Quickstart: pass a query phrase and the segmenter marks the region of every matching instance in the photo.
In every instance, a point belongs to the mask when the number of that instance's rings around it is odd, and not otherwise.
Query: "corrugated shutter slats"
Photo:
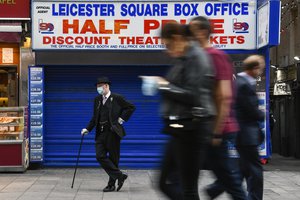
[[[104,76],[108,76],[112,82],[111,90],[116,93],[122,94],[126,99],[135,104],[136,110],[129,122],[125,124],[127,136],[122,140],[120,166],[131,168],[152,168],[158,166],[167,136],[160,133],[162,127],[161,120],[159,116],[159,96],[149,97],[143,96],[141,92],[141,81],[137,75],[163,75],[168,67],[165,66],[53,66],[49,67],[45,67],[45,110],[44,155],[44,166],[74,166],[76,161],[81,136],[80,135],[81,128],[85,128],[91,117],[93,106],[93,99],[97,94],[95,84],[97,77]],[[94,139],[94,131],[85,137],[80,158],[80,166],[99,166],[95,158]]]

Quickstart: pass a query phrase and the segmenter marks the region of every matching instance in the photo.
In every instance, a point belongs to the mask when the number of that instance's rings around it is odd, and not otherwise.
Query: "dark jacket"
[[[109,109],[109,120],[110,118],[111,125],[118,125],[118,119],[119,117],[123,119],[124,121],[128,121],[135,109],[134,105],[128,102],[120,95],[115,93],[112,93],[106,101],[106,103]],[[98,95],[94,100],[94,109],[93,116],[88,125],[86,129],[90,132],[96,125],[96,138],[98,133],[99,135],[100,130],[99,123],[99,112],[101,107],[101,103],[103,98],[102,95]],[[123,128],[122,127],[123,133],[117,133],[121,138],[126,135],[126,134]]]
[[[254,87],[250,84],[246,78],[238,75],[236,82],[237,88],[236,107],[235,105],[237,118],[240,128],[237,138],[237,145],[260,145],[263,141],[264,137],[261,131],[259,126],[259,122],[264,120],[264,113],[258,109],[258,98]]]
[[[213,67],[209,63],[208,57],[202,49],[195,44],[191,44],[184,56],[176,59],[174,65],[168,73],[166,78],[170,83],[168,86],[159,88],[163,97],[162,106],[162,113],[164,117],[175,116],[180,119],[198,117],[203,117],[214,116],[216,113],[213,97],[214,75]]]

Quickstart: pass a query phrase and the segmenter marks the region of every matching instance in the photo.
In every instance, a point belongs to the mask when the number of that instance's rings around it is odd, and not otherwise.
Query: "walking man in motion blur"
[[[206,17],[200,16],[191,19],[191,30],[196,40],[209,56],[215,70],[215,76],[214,99],[217,110],[217,116],[214,125],[212,143],[208,152],[207,161],[207,165],[211,168],[217,179],[213,184],[209,185],[206,189],[207,193],[212,200],[225,191],[229,193],[234,200],[246,200],[246,195],[242,187],[242,181],[239,166],[238,154],[233,155],[232,153],[236,143],[236,138],[238,130],[238,127],[233,108],[235,93],[234,94],[233,67],[228,56],[222,51],[212,47],[209,42],[209,38],[211,31],[210,21]]]
[[[243,176],[246,179],[248,195],[248,200],[263,200],[263,170],[258,150],[258,146],[263,142],[265,137],[259,126],[259,122],[263,122],[265,115],[263,111],[259,110],[258,105],[258,98],[256,94],[256,80],[262,73],[265,66],[265,62],[263,57],[259,55],[251,55],[243,61],[244,72],[239,73],[237,77],[237,90],[236,111],[240,129],[237,139],[237,146],[240,157],[240,164]]]

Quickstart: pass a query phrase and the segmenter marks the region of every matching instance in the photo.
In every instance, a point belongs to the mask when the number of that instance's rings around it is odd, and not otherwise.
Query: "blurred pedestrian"
[[[210,57],[215,70],[215,75],[214,100],[216,104],[217,114],[214,126],[212,144],[208,152],[208,166],[211,168],[217,179],[213,184],[209,185],[205,190],[212,200],[225,191],[226,191],[231,195],[233,199],[240,200],[246,199],[246,195],[242,187],[242,183],[238,160],[238,156],[235,148],[237,131],[239,130],[234,111],[233,109],[234,97],[233,67],[228,56],[222,51],[212,47],[209,42],[209,37],[211,32],[211,28],[209,20],[201,16],[191,19],[191,30],[194,34],[195,38]]]
[[[242,173],[246,180],[247,185],[248,197],[249,200],[263,200],[263,170],[260,159],[258,147],[264,140],[264,136],[259,126],[259,122],[263,122],[265,115],[258,107],[258,98],[256,94],[256,80],[262,73],[265,66],[265,62],[263,57],[259,55],[251,55],[243,61],[244,72],[239,73],[237,77],[237,92],[236,109],[237,117],[240,128],[237,139],[237,148],[240,155],[240,161]]]
[[[171,139],[166,152],[161,173],[160,187],[165,194],[171,199],[199,200],[198,187],[199,170],[205,159],[208,144],[210,143],[213,123],[215,114],[215,107],[213,101],[214,72],[206,55],[200,47],[190,42],[187,34],[188,28],[184,25],[172,22],[163,26],[161,33],[162,40],[166,47],[166,51],[170,56],[174,58],[174,64],[165,78],[159,77],[152,77],[157,81],[162,97],[162,113],[164,121],[164,132],[171,135]],[[175,163],[180,183],[176,186],[173,184],[169,184],[165,181],[172,181],[172,176],[170,176],[170,171],[174,172],[174,166],[170,163]]]
[[[103,190],[103,192],[110,192],[115,191],[116,187],[115,186],[116,180],[118,180],[118,184],[117,191],[119,191],[123,185],[128,176],[128,175],[119,170],[120,146],[120,142],[121,138],[125,136],[125,131],[122,125],[125,121],[129,120],[130,117],[135,110],[135,106],[127,101],[120,95],[115,93],[111,93],[110,89],[111,81],[106,77],[102,77],[98,79],[96,84],[99,95],[94,99],[94,110],[93,115],[89,123],[86,128],[82,129],[81,134],[88,134],[96,126],[95,144],[96,152],[96,158],[99,163],[109,176],[109,180],[107,186]]]

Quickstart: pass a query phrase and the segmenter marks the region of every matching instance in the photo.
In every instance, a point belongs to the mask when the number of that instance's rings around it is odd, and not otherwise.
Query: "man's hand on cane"
[[[86,135],[90,132],[85,128],[83,128],[81,131],[81,135]]]

